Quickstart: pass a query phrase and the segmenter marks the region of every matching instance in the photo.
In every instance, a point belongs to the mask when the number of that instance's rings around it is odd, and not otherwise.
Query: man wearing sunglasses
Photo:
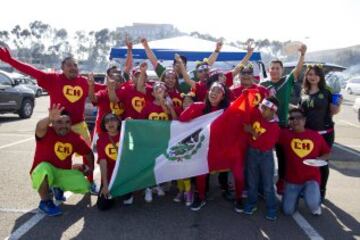
[[[284,180],[285,178],[285,183],[283,201],[283,210],[286,215],[292,215],[296,210],[297,204],[301,194],[303,194],[305,202],[313,215],[321,215],[320,182],[320,170],[318,167],[305,165],[303,161],[307,159],[320,159],[327,160],[329,157],[330,149],[329,147],[323,138],[318,132],[311,130],[305,128],[306,119],[303,111],[297,107],[289,111],[289,121],[290,129],[282,129],[280,136],[279,143],[282,147],[284,151],[286,165]]]

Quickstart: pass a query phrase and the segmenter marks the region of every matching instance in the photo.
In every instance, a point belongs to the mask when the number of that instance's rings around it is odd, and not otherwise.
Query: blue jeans
[[[246,164],[247,170],[248,193],[247,204],[246,202],[247,207],[255,207],[257,202],[259,181],[261,180],[261,183],[263,190],[266,203],[266,207],[268,212],[277,212],[277,201],[275,196],[274,183],[274,162],[272,150],[267,151],[265,152],[249,147],[247,154]]]
[[[295,211],[297,207],[298,201],[301,194],[303,192],[304,200],[309,209],[313,213],[319,208],[321,203],[320,194],[320,190],[319,185],[317,181],[312,180],[306,182],[303,184],[294,184],[286,182],[285,187],[283,198],[283,210],[285,215],[292,215]]]

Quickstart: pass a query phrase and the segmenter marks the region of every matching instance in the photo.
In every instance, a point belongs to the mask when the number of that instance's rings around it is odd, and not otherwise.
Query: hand
[[[140,41],[143,46],[146,47],[148,46],[148,42],[146,38],[140,38]]]
[[[249,41],[248,45],[247,46],[247,52],[249,53],[253,53],[254,49],[254,45],[252,41]]]
[[[107,86],[109,90],[115,90],[116,88],[116,81],[110,78],[108,78],[107,81]]]
[[[176,53],[175,55],[175,59],[177,63],[183,63],[181,58],[180,55]]]
[[[304,44],[302,44],[298,50],[301,54],[303,57],[305,55],[307,48],[308,47]]]
[[[126,45],[128,49],[132,49],[133,45],[132,41],[129,39],[128,34],[126,34],[125,39],[125,45]]]
[[[223,43],[221,40],[216,43],[216,47],[215,51],[218,52],[220,52],[222,48],[223,44]]]
[[[95,84],[94,76],[93,73],[89,73],[91,74],[88,74],[87,79],[88,85],[90,86],[94,86]]]
[[[101,188],[100,195],[101,195],[105,197],[107,199],[111,198],[111,196],[109,190],[107,186],[103,185],[102,190]]]
[[[140,64],[140,70],[142,73],[146,73],[146,71],[148,68],[148,64],[145,62],[144,62]]]
[[[61,116],[61,112],[66,108],[64,107],[60,107],[60,104],[54,104],[48,109],[49,111],[49,120],[52,122],[58,120]]]
[[[12,58],[10,53],[8,49],[4,47],[0,47],[0,60],[4,61],[4,62],[8,63],[11,59]]]

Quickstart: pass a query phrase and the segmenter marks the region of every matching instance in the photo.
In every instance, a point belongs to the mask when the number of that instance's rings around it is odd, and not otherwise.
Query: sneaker
[[[152,190],[150,188],[146,188],[145,191],[145,197],[144,198],[146,202],[152,202],[153,198],[152,197]]]
[[[179,203],[183,200],[184,194],[183,196],[183,192],[179,192],[173,200],[174,202]]]
[[[316,216],[320,216],[322,214],[322,210],[320,205],[319,208],[313,212],[311,213]]]
[[[205,200],[201,200],[198,196],[196,196],[192,204],[191,205],[190,209],[193,211],[199,211],[204,205],[205,207],[206,202]]]
[[[54,204],[52,200],[41,200],[39,206],[39,210],[46,214],[48,216],[57,216],[62,214],[62,212],[60,208]]]
[[[52,189],[53,195],[56,201],[62,202],[66,201],[66,199],[64,195],[64,191],[59,188],[55,187],[53,188]]]
[[[132,205],[134,200],[133,195],[130,195],[132,196],[127,199],[123,200],[123,204],[126,205]]]
[[[165,193],[161,186],[159,186],[159,185],[154,188],[154,189],[157,193],[158,196],[165,196]]]
[[[237,200],[235,201],[234,210],[238,213],[242,213],[244,210],[243,201],[241,200]]]
[[[90,186],[90,193],[93,195],[98,195],[99,191],[97,186],[95,182],[92,182]]]
[[[243,208],[243,213],[247,215],[253,215],[257,209],[254,205],[254,207],[249,205],[245,205],[244,210]]]
[[[277,215],[276,211],[272,210],[271,211],[267,211],[265,218],[268,220],[273,221],[275,221],[277,219]]]
[[[191,206],[193,201],[193,195],[191,191],[187,192],[184,193],[185,199],[185,205],[187,206]]]

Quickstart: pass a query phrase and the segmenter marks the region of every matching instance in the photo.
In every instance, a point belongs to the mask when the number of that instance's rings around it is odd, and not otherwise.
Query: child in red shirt
[[[251,115],[250,124],[244,126],[244,130],[250,134],[249,139],[249,147],[247,153],[246,165],[248,188],[248,197],[244,209],[244,214],[252,215],[257,208],[256,206],[257,202],[259,181],[261,180],[261,184],[264,192],[266,204],[266,218],[269,220],[276,220],[277,204],[275,194],[273,178],[274,176],[274,168],[273,149],[279,137],[280,129],[278,125],[276,112],[279,104],[275,97],[270,97],[263,100],[259,106],[259,108],[255,108]]]

